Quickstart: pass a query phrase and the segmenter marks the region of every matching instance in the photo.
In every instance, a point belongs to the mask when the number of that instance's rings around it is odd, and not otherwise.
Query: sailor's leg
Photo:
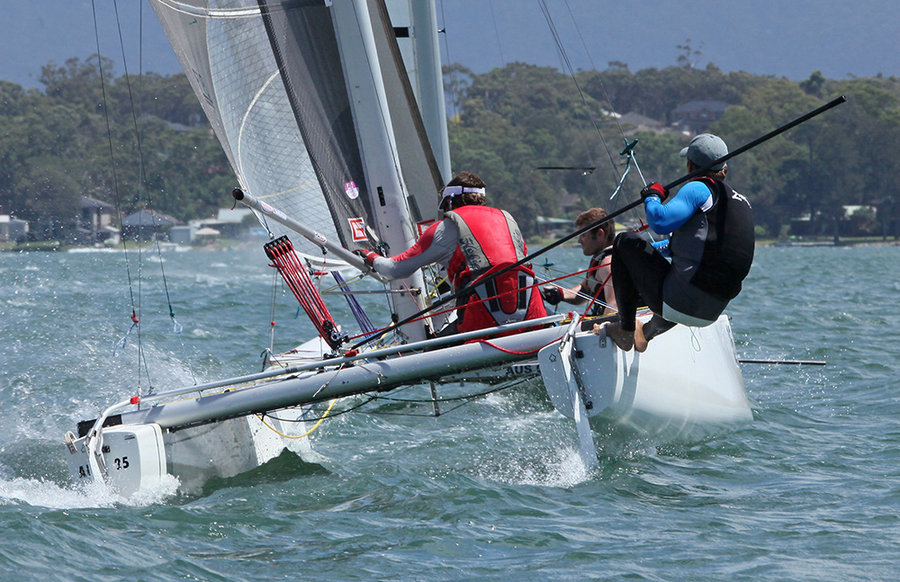
[[[624,351],[630,351],[635,344],[635,332],[632,330],[624,330],[620,322],[607,322],[602,325],[594,324],[593,333],[597,335],[605,334],[620,349]]]
[[[643,327],[643,334],[648,341],[661,334],[673,328],[677,323],[669,321],[659,315],[654,314],[650,321]]]
[[[639,321],[636,322],[636,328],[634,336],[634,346],[637,351],[642,353],[646,350],[650,340],[675,326],[676,324],[667,320],[656,314],[654,314],[650,320],[644,325]]]
[[[636,325],[633,340],[635,350],[639,353],[645,352],[648,346],[649,340],[645,337],[644,330],[645,326],[640,320],[636,320]]]
[[[622,330],[630,332],[634,331],[636,309],[644,303],[656,312],[662,311],[662,289],[664,280],[670,269],[670,263],[645,240],[632,233],[622,233],[616,237],[613,248],[611,265],[612,279],[620,316]]]

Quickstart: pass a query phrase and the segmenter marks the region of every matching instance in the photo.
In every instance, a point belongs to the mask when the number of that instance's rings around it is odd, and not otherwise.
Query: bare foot
[[[616,346],[623,351],[630,351],[634,345],[634,333],[632,332],[622,330],[621,326],[617,323],[605,323],[606,336],[611,339]]]
[[[635,350],[639,353],[645,352],[648,346],[649,342],[645,337],[643,330],[644,324],[639,320],[637,320],[633,339],[634,345]]]

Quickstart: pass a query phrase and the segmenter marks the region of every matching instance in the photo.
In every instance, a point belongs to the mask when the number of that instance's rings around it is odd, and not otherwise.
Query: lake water
[[[279,285],[260,250],[168,252],[162,254],[167,288],[163,287],[157,253],[144,251],[140,267],[134,251],[129,274],[122,253],[0,254],[0,567],[2,580],[80,581],[441,580],[792,580],[896,580],[900,571],[900,246],[760,248],[743,292],[730,307],[738,352],[742,358],[825,360],[825,367],[744,364],[743,372],[755,422],[709,442],[680,447],[597,435],[600,469],[587,473],[579,462],[575,426],[554,411],[539,386],[523,386],[479,399],[435,419],[426,407],[377,402],[327,421],[312,436],[314,447],[329,460],[327,469],[286,455],[250,474],[210,484],[201,496],[162,494],[128,503],[71,489],[64,457],[63,433],[109,404],[148,386],[164,389],[260,370],[260,352],[268,347],[275,296],[276,350],[285,350],[313,332]],[[116,356],[115,347],[131,326],[131,295],[141,307],[141,338],[147,365],[138,362],[135,332]],[[575,248],[551,254],[558,266],[580,267],[583,259]],[[167,290],[182,334],[174,334],[166,297]]]

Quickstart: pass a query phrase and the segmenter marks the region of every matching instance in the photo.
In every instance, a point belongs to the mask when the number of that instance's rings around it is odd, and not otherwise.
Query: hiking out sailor
[[[355,250],[379,274],[390,279],[405,278],[426,265],[435,263],[445,269],[454,293],[466,288],[472,291],[456,299],[456,319],[437,333],[441,336],[546,316],[546,312],[539,292],[535,290],[534,274],[529,265],[522,265],[484,283],[480,281],[525,257],[527,253],[526,244],[517,223],[509,213],[486,205],[485,184],[475,173],[461,171],[441,190],[439,206],[445,217],[429,227],[412,247],[398,255],[388,258],[369,251]]]
[[[612,247],[615,236],[615,224],[611,219],[580,235],[578,241],[581,246],[583,254],[591,258],[586,276],[577,286],[565,288],[554,285],[545,286],[541,290],[541,295],[548,304],[555,305],[563,302],[579,305],[591,300],[593,304],[590,309],[589,315],[607,315],[618,311],[611,276],[610,266]],[[580,229],[603,219],[608,214],[604,209],[597,207],[583,212],[575,219],[575,226]]]
[[[699,134],[679,154],[687,159],[688,174],[710,165],[708,171],[687,183],[672,196],[660,183],[652,183],[641,191],[648,223],[653,232],[670,235],[669,248],[671,263],[647,241],[631,232],[619,234],[613,244],[611,271],[620,317],[619,322],[606,325],[606,334],[622,350],[644,351],[650,339],[679,323],[700,328],[714,323],[730,301],[739,294],[743,280],[750,270],[755,246],[753,215],[749,200],[725,184],[728,168],[726,163],[713,164],[728,153],[723,139],[711,134]],[[641,299],[654,313],[645,326],[634,318]]]

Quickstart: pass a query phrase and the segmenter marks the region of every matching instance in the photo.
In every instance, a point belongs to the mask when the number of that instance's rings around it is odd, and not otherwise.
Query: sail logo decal
[[[354,181],[347,181],[344,185],[345,192],[349,199],[354,200],[359,196],[359,190],[357,186]]]
[[[259,204],[261,211],[265,214],[269,215],[273,215],[280,218],[285,219],[287,218],[285,214],[279,210],[260,200]]]
[[[749,201],[746,197],[739,193],[735,191],[734,190],[732,197],[732,199],[740,201],[748,205],[749,206],[751,206]]]
[[[355,242],[367,240],[365,229],[365,224],[363,218],[350,218],[349,220],[352,239]]]

